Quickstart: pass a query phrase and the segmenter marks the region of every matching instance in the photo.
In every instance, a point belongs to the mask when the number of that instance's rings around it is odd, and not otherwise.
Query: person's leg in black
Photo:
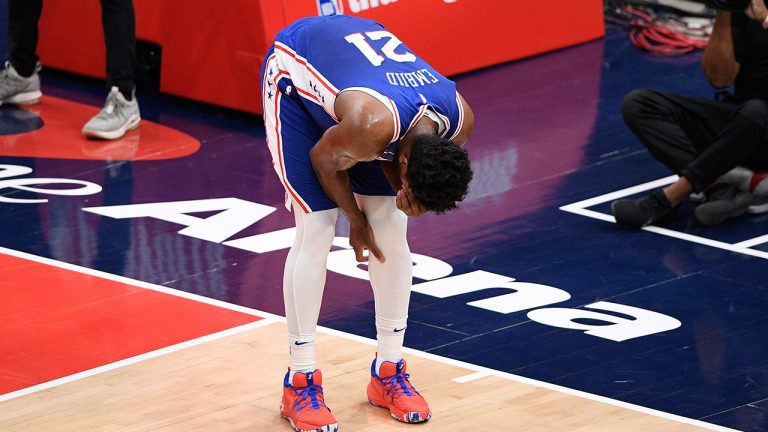
[[[713,183],[719,178],[738,166],[747,167],[753,170],[764,170],[768,162],[768,143],[766,131],[768,124],[768,102],[756,99],[747,101],[741,104],[728,123],[699,155],[683,170],[683,174],[695,185],[699,184],[704,185]],[[745,213],[753,202],[753,197],[749,191],[732,184],[722,183],[715,188],[708,201],[696,208],[695,215],[698,221],[705,225],[716,225],[729,218],[740,216]]]
[[[107,139],[116,139],[122,137],[126,132],[139,127],[141,118],[138,103],[134,95],[136,59],[135,48],[135,17],[133,5],[131,0],[101,0],[102,14],[102,22],[105,38],[107,58],[107,84],[110,89],[106,102],[102,110],[83,127],[82,133],[90,138]]]
[[[42,9],[42,0],[9,0],[8,7],[9,14],[8,41],[10,56],[10,63],[22,77],[29,77],[35,73],[38,60],[36,52],[38,40],[38,22],[40,18]]]
[[[127,100],[131,101],[135,83],[136,57],[135,14],[132,0],[101,0],[103,28],[106,46],[107,66],[107,84],[109,88],[116,86]]]
[[[674,173],[680,175],[693,160],[701,153],[729,122],[731,117],[740,107],[735,104],[698,98],[687,97],[650,90],[635,90],[624,99],[622,107],[622,114],[627,125],[655,158],[664,164]]]
[[[8,6],[9,15],[8,42],[10,53],[10,58],[3,69],[0,69],[0,105],[5,104],[27,105],[39,102],[42,95],[40,88],[39,67],[38,58],[36,52],[38,37],[38,22],[42,9],[42,0],[10,0]]]
[[[739,105],[704,99],[687,97],[650,90],[635,90],[625,98],[622,109],[625,121],[654,157],[663,163],[674,172],[681,176],[679,180],[662,190],[655,191],[648,196],[637,200],[619,200],[612,203],[612,210],[617,222],[633,226],[642,226],[656,222],[667,216],[676,205],[695,190],[700,191],[706,188],[708,184],[693,183],[686,176],[686,169],[711,142],[721,129],[725,127]]]
[[[743,166],[756,170],[765,169],[768,162],[768,135],[766,131],[768,124],[768,102],[758,99],[753,99],[736,106],[737,110],[729,117],[726,125],[719,130],[718,134],[701,149],[701,153],[693,160],[688,165],[682,172],[694,185],[700,188],[713,183],[716,179],[737,166]]]

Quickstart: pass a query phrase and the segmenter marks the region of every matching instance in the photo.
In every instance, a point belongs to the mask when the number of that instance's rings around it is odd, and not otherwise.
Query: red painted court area
[[[113,141],[91,140],[83,136],[79,127],[99,112],[99,108],[50,96],[44,96],[40,104],[24,107],[25,112],[40,119],[44,125],[38,130],[26,131],[4,135],[0,143],[0,156],[90,160],[159,160],[179,158],[191,155],[200,149],[200,142],[186,133],[143,119],[141,128],[128,133],[123,137]],[[25,118],[28,123],[31,118]]]
[[[259,320],[262,318],[208,304],[83,273],[0,253],[0,371],[0,395],[15,391],[210,334]]]

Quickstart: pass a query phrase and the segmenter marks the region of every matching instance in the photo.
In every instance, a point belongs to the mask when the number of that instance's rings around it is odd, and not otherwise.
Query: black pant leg
[[[650,90],[636,90],[625,97],[622,107],[622,112],[625,122],[655,158],[663,163],[675,173],[687,177],[696,190],[702,190],[710,184],[707,180],[711,175],[707,166],[707,174],[703,175],[697,170],[690,174],[687,169],[710,144],[723,128],[725,128],[733,114],[738,110],[739,106],[735,104],[682,96]]]
[[[10,53],[10,61],[13,66],[20,75],[26,77],[30,76],[34,73],[36,65],[39,59],[36,53],[38,38],[38,22],[41,15],[42,7],[42,0],[9,0],[8,9],[9,14],[8,41]]]
[[[754,99],[738,105],[738,110],[730,117],[729,121],[688,166],[682,174],[694,184],[694,179],[699,183],[705,185],[711,184],[720,176],[736,166],[743,166],[756,170],[766,170],[768,166],[768,136],[765,131],[768,126],[768,102],[764,100]]]
[[[129,98],[134,87],[135,80],[136,58],[135,15],[132,0],[101,0],[102,14],[102,21],[106,45],[107,65],[107,85],[110,87],[117,86],[124,95]]]

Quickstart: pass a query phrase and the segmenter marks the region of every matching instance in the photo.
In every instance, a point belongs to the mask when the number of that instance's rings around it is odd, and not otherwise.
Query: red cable
[[[705,48],[707,44],[707,40],[702,37],[695,37],[676,30],[667,25],[662,21],[657,20],[654,16],[641,10],[627,6],[623,10],[637,18],[630,22],[630,28],[629,37],[632,44],[641,49],[660,54],[667,55],[675,55],[687,53],[697,49],[701,49]]]

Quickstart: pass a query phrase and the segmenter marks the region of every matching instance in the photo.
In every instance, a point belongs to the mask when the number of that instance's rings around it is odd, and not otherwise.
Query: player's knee
[[[335,235],[336,210],[330,210],[315,212],[304,215],[303,224],[303,236],[320,247],[330,246]]]

